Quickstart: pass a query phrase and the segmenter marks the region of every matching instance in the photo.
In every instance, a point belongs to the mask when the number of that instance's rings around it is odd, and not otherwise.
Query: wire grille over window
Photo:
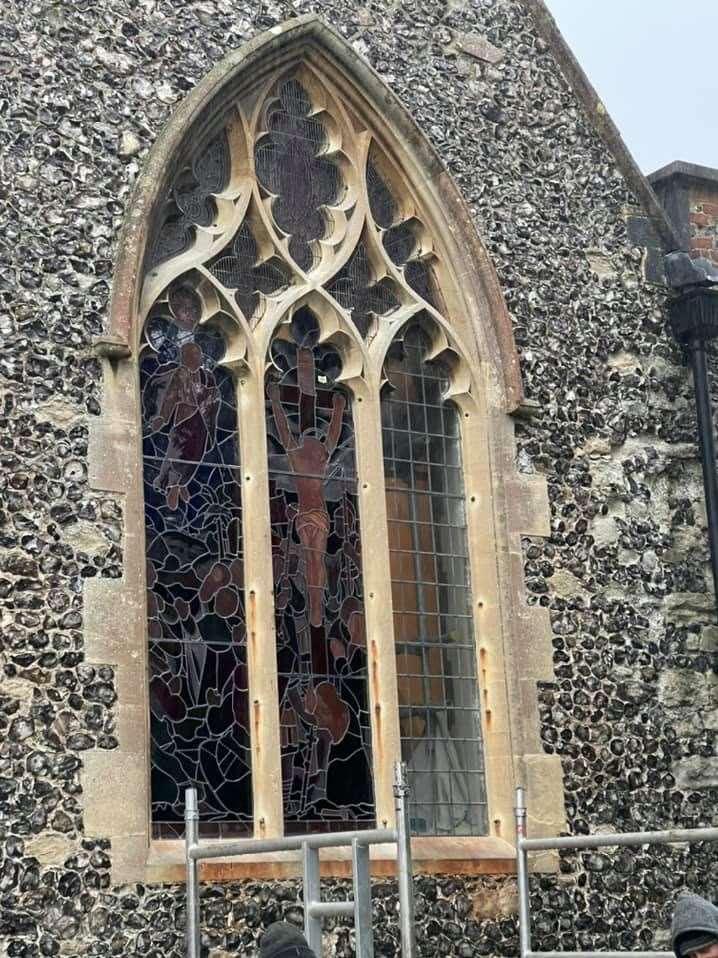
[[[438,298],[435,294],[435,286],[432,268],[421,248],[421,223],[416,219],[403,213],[400,205],[387,181],[380,171],[380,160],[376,146],[371,146],[366,169],[367,192],[370,210],[375,223],[380,228],[381,242],[391,262],[403,271],[404,278],[409,288],[432,306],[439,308]]]
[[[471,589],[459,418],[455,405],[444,399],[449,378],[442,365],[426,362],[429,338],[419,325],[412,325],[392,349],[384,367],[388,385],[382,398],[382,421],[402,746],[402,754],[410,772],[412,788],[412,830],[419,835],[478,835],[487,831],[487,810],[471,597]]]
[[[140,365],[143,419],[143,447],[149,648],[152,820],[154,837],[169,838],[182,834],[185,788],[199,788],[200,833],[207,835],[245,834],[251,826],[251,774],[249,744],[247,656],[243,590],[242,521],[235,388],[230,372],[217,365],[224,352],[224,341],[218,331],[199,325],[202,311],[198,294],[184,285],[170,291],[164,314],[158,310],[146,325],[147,348]]]
[[[227,138],[224,131],[215,137],[187,168],[180,173],[168,197],[161,225],[149,252],[146,267],[150,269],[167,260],[188,250],[191,246],[196,226],[210,227],[217,211],[213,196],[225,190],[230,177],[231,161]]]
[[[385,316],[399,307],[399,300],[394,290],[394,285],[390,279],[386,278],[376,281],[367,253],[365,244],[360,242],[347,264],[329,285],[328,290],[341,306],[352,312],[352,319],[362,336],[366,337],[371,328],[372,316]]]
[[[331,221],[324,208],[335,204],[343,194],[344,186],[338,165],[324,153],[328,145],[328,133],[320,116],[312,113],[312,103],[308,92],[297,79],[290,79],[281,86],[276,99],[267,111],[267,129],[255,148],[255,164],[257,176],[264,189],[274,197],[271,206],[273,219],[280,231],[289,237],[289,253],[303,271],[310,271],[319,261],[318,241],[325,238],[331,232]]]
[[[383,229],[388,229],[394,224],[397,213],[397,203],[385,180],[380,173],[378,168],[374,149],[370,150],[366,171],[366,180],[369,205],[372,216],[377,226]]]
[[[226,288],[235,290],[235,299],[245,318],[249,319],[258,312],[263,296],[273,295],[291,284],[287,269],[277,256],[263,262],[259,260],[258,246],[246,219],[238,231],[230,247],[207,266],[209,270]]]

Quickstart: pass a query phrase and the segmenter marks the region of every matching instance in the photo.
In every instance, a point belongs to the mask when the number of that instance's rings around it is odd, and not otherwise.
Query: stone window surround
[[[466,486],[472,573],[475,589],[475,619],[491,834],[480,838],[417,838],[413,842],[417,871],[453,874],[501,873],[514,870],[512,790],[521,781],[532,795],[531,835],[554,834],[565,826],[560,758],[543,753],[539,733],[537,682],[553,680],[551,633],[548,609],[526,606],[521,537],[548,535],[549,511],[545,479],[516,473],[512,415],[523,403],[518,359],[509,317],[493,266],[474,228],[470,212],[437,155],[396,98],[349,45],[315,15],[294,19],[256,38],[218,64],[178,108],[152,150],[131,199],[120,240],[108,331],[96,344],[104,366],[102,414],[90,425],[89,478],[91,487],[124,497],[124,576],[121,580],[90,579],[84,587],[85,654],[89,662],[113,665],[116,669],[118,750],[85,752],[83,780],[85,834],[112,840],[113,882],[181,881],[184,877],[182,843],[150,840],[148,723],[144,539],[138,374],[142,265],[150,224],[188,143],[197,140],[246,90],[301,59],[327,79],[397,162],[418,203],[445,273],[440,284],[452,325],[445,335],[465,361],[454,398],[463,413]],[[391,766],[400,749],[388,553],[385,560],[373,561],[364,571],[374,745],[377,822],[393,823]],[[282,817],[276,721],[260,721],[263,701],[277,702],[273,643],[257,640],[252,672],[258,684],[250,693],[258,711],[252,745],[255,835],[268,838],[281,834]],[[387,541],[377,390],[368,390],[359,375],[352,381],[356,398],[357,436],[363,433],[361,420],[371,425],[361,464],[362,498],[372,506],[363,510],[363,541]],[[271,575],[260,573],[261,561],[268,562],[266,483],[244,481],[245,542],[259,542],[255,579],[246,581],[249,636],[273,635]],[[300,873],[297,856],[285,854],[205,865],[206,878],[284,877]],[[259,478],[266,472],[262,442],[243,447],[243,474]],[[383,875],[392,870],[393,848],[374,850],[373,871]],[[379,334],[371,346],[373,369],[379,369],[390,339]],[[350,863],[335,851],[324,868],[336,876],[349,874]],[[548,855],[537,867],[554,867],[556,861]],[[262,388],[262,377],[254,377],[248,388]]]

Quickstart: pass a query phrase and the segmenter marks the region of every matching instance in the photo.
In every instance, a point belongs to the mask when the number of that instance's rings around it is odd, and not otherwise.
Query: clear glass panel
[[[468,548],[458,412],[443,396],[448,382],[445,369],[425,361],[429,343],[421,327],[413,324],[391,351],[384,370],[389,384],[382,399],[383,438],[403,759],[408,763],[412,787],[412,830],[419,835],[461,835],[484,834],[488,827],[469,575]]]

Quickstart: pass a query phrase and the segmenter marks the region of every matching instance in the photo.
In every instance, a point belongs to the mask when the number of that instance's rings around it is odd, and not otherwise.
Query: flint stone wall
[[[119,578],[122,570],[122,501],[87,487],[87,422],[100,409],[100,373],[90,345],[105,323],[115,243],[134,178],[173,106],[225,54],[253,35],[299,13],[319,12],[364,54],[425,130],[459,184],[497,267],[515,327],[527,396],[538,404],[538,415],[517,422],[518,468],[548,477],[553,519],[550,539],[525,542],[525,571],[532,602],[551,609],[557,682],[541,688],[545,750],[562,758],[571,831],[714,824],[718,785],[715,628],[707,588],[707,556],[690,382],[665,330],[662,289],[644,279],[650,244],[639,239],[646,216],[559,70],[556,59],[519,0],[407,0],[403,4],[246,0],[102,0],[7,0],[0,29],[0,155],[6,184],[0,240],[3,413],[0,441],[3,491],[0,572],[3,605],[0,701],[0,819],[3,823],[0,869],[0,940],[6,956],[180,956],[184,917],[182,887],[110,886],[110,842],[85,839],[79,775],[86,749],[115,749],[113,672],[83,664],[82,583],[93,576]],[[716,851],[707,846],[566,855],[557,874],[532,879],[536,948],[651,947],[660,941],[672,897],[682,885],[715,895]],[[420,955],[516,955],[513,880],[422,878],[417,881]],[[282,915],[299,920],[296,882],[208,885],[203,896],[205,934],[214,956],[246,952],[267,923]],[[397,929],[392,882],[378,882],[377,954],[396,955]],[[327,945],[336,956],[353,954],[347,928],[327,925]]]

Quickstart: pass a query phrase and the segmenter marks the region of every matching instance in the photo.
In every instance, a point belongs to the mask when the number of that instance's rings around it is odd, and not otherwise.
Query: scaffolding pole
[[[631,846],[718,841],[718,828],[675,829],[649,832],[639,832],[541,838],[531,839],[527,837],[527,810],[523,786],[516,789],[515,817],[517,862],[520,958],[629,958],[675,958],[673,952],[643,951],[626,952],[614,951],[580,951],[542,952],[532,951],[528,855],[534,851],[595,848],[613,846]]]
[[[252,839],[200,842],[198,835],[198,803],[196,789],[187,789],[185,795],[185,857],[187,880],[186,958],[200,958],[199,864],[203,860],[234,857],[281,851],[301,850],[303,867],[303,898],[305,921],[305,936],[310,947],[319,958],[322,944],[322,918],[354,916],[356,958],[374,958],[372,921],[369,848],[373,844],[397,844],[397,875],[399,898],[399,919],[403,958],[416,958],[414,920],[413,877],[410,835],[409,804],[409,787],[406,780],[406,766],[397,762],[394,771],[394,787],[396,827],[390,828],[289,836],[279,839]],[[352,854],[353,899],[333,902],[322,901],[319,849],[350,846]]]

